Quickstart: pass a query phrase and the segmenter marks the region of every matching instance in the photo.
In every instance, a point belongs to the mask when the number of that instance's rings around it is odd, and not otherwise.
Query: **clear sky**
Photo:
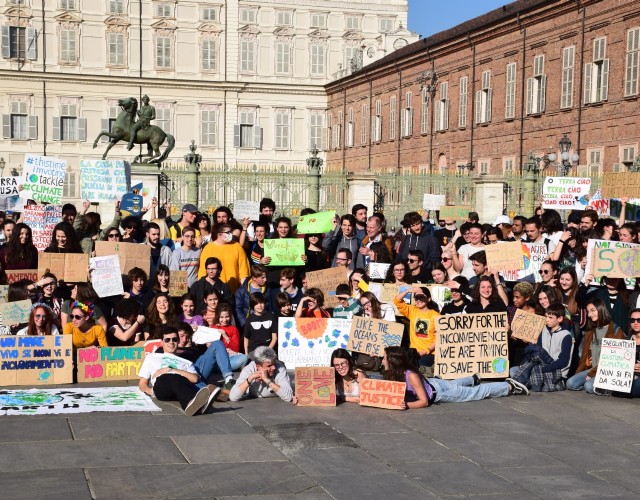
[[[455,26],[463,22],[510,3],[510,0],[409,0],[408,26],[410,30],[420,34],[423,38]]]

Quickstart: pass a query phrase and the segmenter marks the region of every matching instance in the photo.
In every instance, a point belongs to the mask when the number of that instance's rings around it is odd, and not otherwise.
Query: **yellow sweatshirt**
[[[420,309],[416,306],[410,305],[401,300],[394,298],[394,303],[400,313],[409,319],[410,327],[410,347],[415,348],[420,354],[424,354],[435,349],[435,318],[440,315],[436,311],[429,309]]]

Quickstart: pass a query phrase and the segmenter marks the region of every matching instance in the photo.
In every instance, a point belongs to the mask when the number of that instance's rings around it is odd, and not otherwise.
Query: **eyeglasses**
[[[175,343],[179,342],[179,337],[167,337],[169,338],[164,338],[163,341],[165,343]]]
[[[336,259],[336,261],[345,262],[349,259],[345,258],[340,258],[336,257],[335,261]]]
[[[393,272],[396,273],[404,272],[404,268],[400,268],[396,269],[393,269]]]
[[[447,262],[451,260],[453,260],[445,257],[444,257],[442,258],[441,259],[442,262]]]
[[[112,234],[108,234],[108,238],[115,238],[119,236],[119,233],[110,233]]]
[[[46,315],[44,314],[35,314],[34,317],[36,319],[42,319],[46,318]]]
[[[206,268],[206,271],[211,272],[217,271],[218,270],[217,266],[216,268]]]
[[[339,363],[334,363],[334,368],[344,368],[349,366],[348,362],[343,362]]]
[[[365,301],[367,302],[361,302],[361,305],[363,308],[371,304],[371,302],[369,301]]]
[[[631,323],[640,323],[640,317],[633,317],[635,318],[630,318],[629,321]]]
[[[75,320],[80,320],[85,318],[85,316],[83,315],[79,315],[71,314],[70,317]]]

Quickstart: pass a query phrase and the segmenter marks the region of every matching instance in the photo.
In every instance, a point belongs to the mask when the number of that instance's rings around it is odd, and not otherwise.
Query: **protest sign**
[[[522,309],[517,309],[511,324],[512,333],[510,337],[519,339],[532,344],[536,344],[541,333],[545,325],[545,317],[535,314],[523,311]]]
[[[423,199],[423,209],[428,210],[439,210],[441,207],[446,205],[446,196],[444,195],[428,194],[424,194]]]
[[[62,211],[60,205],[49,205],[45,206],[39,205],[24,206],[23,217],[23,221],[32,229],[32,240],[39,252],[43,252],[51,243],[54,229],[57,224],[61,221]]]
[[[325,307],[332,308],[338,305],[339,302],[335,293],[336,288],[339,284],[348,283],[348,278],[347,269],[343,267],[334,267],[319,271],[309,272],[306,275],[309,288],[318,288],[323,292],[325,299]]]
[[[328,211],[326,212],[320,212],[302,216],[298,219],[297,230],[297,234],[308,234],[325,233],[331,231],[333,228],[333,221],[336,216],[335,211]]]
[[[100,382],[122,380],[131,380],[138,379],[138,372],[144,360],[144,346],[106,347],[99,348],[95,347],[84,348],[77,350],[78,371],[78,382]]]
[[[586,266],[587,274],[593,274],[594,278],[590,285],[595,286],[602,286],[603,284],[602,275],[598,275],[594,272],[595,260],[594,255],[598,249],[625,249],[638,247],[640,245],[633,243],[627,243],[618,241],[606,240],[589,239],[587,243],[587,259]],[[626,278],[625,282],[629,290],[635,288],[635,277],[631,278]],[[611,265],[601,260],[600,265],[605,269]],[[602,254],[603,258],[607,258],[607,254]]]
[[[406,383],[393,381],[366,378],[362,380],[360,384],[360,398],[359,405],[388,409],[402,410],[405,406],[404,402],[405,400]]]
[[[389,303],[393,303],[394,298],[401,293],[411,288],[411,285],[401,285],[386,283],[382,284],[382,289],[380,299],[381,302]],[[407,304],[410,300],[410,294],[407,294],[405,297]]]
[[[26,299],[18,301],[1,303],[0,306],[0,324],[7,326],[15,325],[21,323],[28,323],[32,305],[31,300]]]
[[[7,301],[7,297],[9,285],[0,285],[0,303],[3,303]]]
[[[640,248],[636,247],[632,248],[610,248],[600,247],[593,250],[593,263],[592,274],[597,277],[621,278],[633,280],[640,275]]]
[[[634,366],[636,362],[636,342],[633,340],[625,340],[609,338],[603,338],[596,376],[594,382],[594,386],[598,389],[617,391],[628,393],[631,391],[634,375]]]
[[[374,262],[368,264],[368,274],[371,280],[385,280],[389,268],[392,264],[384,263],[372,263]]]
[[[630,199],[625,206],[624,219],[628,221],[633,221],[640,220],[640,200],[636,199]],[[622,211],[622,205],[620,200],[614,199],[609,199],[609,210],[611,217],[618,218]]]
[[[336,406],[336,395],[335,372],[333,367],[299,367],[295,369],[295,393],[297,400],[297,406]]]
[[[147,245],[131,243],[100,241],[95,241],[95,252],[98,257],[113,255],[118,255],[119,257],[121,274],[126,274],[134,267],[142,268],[149,276],[150,268],[150,255],[151,247]]]
[[[523,250],[524,267],[523,272],[523,277],[533,275],[536,282],[541,282],[542,278],[539,272],[543,263],[547,258],[549,251],[547,247],[544,243],[524,243]],[[520,280],[520,273],[518,273],[519,278]]]
[[[25,269],[21,270],[6,270],[7,278],[7,283],[10,284],[14,283],[23,279],[26,279],[34,282],[38,281],[38,273],[37,269]]]
[[[23,189],[20,193],[20,197],[26,200],[31,199],[41,203],[60,204],[62,196],[67,164],[66,160],[57,158],[30,154],[26,154],[23,167],[23,179],[22,181]]]
[[[242,221],[243,219],[248,218],[253,221],[259,220],[260,213],[259,208],[260,204],[259,201],[235,200],[233,203],[233,214],[234,218],[238,221]]]
[[[100,298],[124,294],[119,258],[118,255],[108,255],[110,256],[94,257],[90,259],[91,275],[92,286]]]
[[[188,272],[185,270],[172,270],[170,272],[169,295],[172,297],[181,297],[188,292]]]
[[[192,338],[193,343],[201,345],[220,340],[222,331],[220,329],[207,327],[201,325],[196,328]]]
[[[278,351],[279,359],[286,364],[288,369],[299,367],[320,366],[329,366],[331,355],[334,349],[341,348],[346,348],[352,320],[328,318],[300,318],[280,317],[278,332]]]
[[[139,215],[144,207],[145,200],[142,193],[143,189],[143,183],[134,184],[132,180],[131,191],[123,195],[120,206],[120,210],[123,216],[135,215]]]
[[[119,200],[127,193],[128,189],[127,170],[125,162],[121,160],[81,160],[80,165],[80,190],[82,199],[94,202]]]
[[[603,174],[601,187],[603,198],[640,198],[640,173],[636,172],[629,172],[617,173],[609,172]]]
[[[524,268],[524,261],[520,242],[502,242],[497,244],[485,245],[484,250],[486,254],[487,265],[491,271],[501,271],[520,270]]]
[[[302,266],[305,264],[301,257],[305,254],[304,243],[304,239],[300,238],[285,238],[283,239],[268,239],[264,240],[264,257],[272,257],[269,266]]]
[[[428,285],[427,287],[430,292],[432,300],[439,306],[440,310],[447,304],[452,301],[451,289],[445,286],[439,285]]]
[[[7,212],[8,211],[22,211],[24,204],[24,200],[21,200],[19,191],[18,190],[19,178],[16,176],[9,176],[7,177],[0,177],[0,210]]]
[[[384,356],[384,347],[399,346],[402,340],[404,325],[399,323],[357,316],[352,319],[347,350],[363,353],[372,356]]]
[[[466,222],[469,212],[472,211],[471,206],[452,206],[444,205],[440,207],[439,215],[439,219],[449,218],[455,221],[462,221]]]
[[[582,210],[586,209],[591,185],[591,179],[580,177],[545,177],[543,186],[542,201],[542,207],[550,209],[573,209]]]
[[[6,336],[0,337],[0,386],[21,385],[31,386],[38,385],[69,384],[73,382],[72,373],[72,335],[57,335],[55,336]]]
[[[435,374],[444,379],[455,379],[470,376],[475,373],[479,373],[483,378],[499,378],[508,377],[509,371],[507,333],[508,325],[506,313],[482,313],[478,314],[462,314],[438,316],[435,321],[436,331]]]
[[[62,280],[69,283],[80,282],[86,282],[88,278],[89,256],[83,253],[79,254],[75,254],[69,253],[65,254],[59,253],[40,253],[38,259],[38,275],[42,276],[46,271],[54,274],[58,280]]]

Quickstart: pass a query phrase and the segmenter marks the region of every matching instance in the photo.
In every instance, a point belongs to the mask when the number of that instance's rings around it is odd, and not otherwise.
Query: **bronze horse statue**
[[[133,142],[136,144],[147,144],[147,154],[142,154],[136,157],[134,162],[138,162],[143,158],[147,158],[143,163],[160,163],[166,159],[175,146],[175,138],[170,134],[164,132],[160,127],[154,125],[150,125],[138,130]],[[117,100],[118,104],[122,109],[115,121],[111,131],[101,131],[94,142],[93,148],[97,148],[99,139],[105,135],[109,137],[110,141],[102,157],[104,161],[108,153],[111,148],[120,141],[128,142],[130,138],[130,131],[133,125],[136,121],[138,106],[138,100],[134,97],[130,97]],[[160,147],[164,142],[166,138],[168,144],[163,153],[160,152]]]

